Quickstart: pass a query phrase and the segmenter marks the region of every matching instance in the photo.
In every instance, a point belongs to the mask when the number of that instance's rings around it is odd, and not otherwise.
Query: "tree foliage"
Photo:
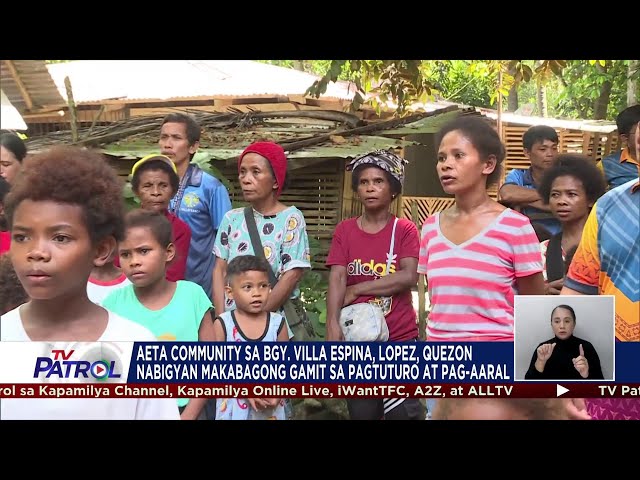
[[[556,76],[559,82],[559,91],[556,108],[557,115],[575,118],[601,118],[614,119],[617,113],[626,107],[627,72],[628,60],[604,60],[592,61],[574,60],[568,62],[567,67]],[[606,110],[603,115],[597,115],[597,102],[603,94],[603,89],[611,89],[607,99]]]
[[[325,93],[329,83],[341,80],[349,80],[355,83],[357,91],[351,109],[356,110],[366,102],[378,110],[385,104],[394,106],[398,115],[406,114],[412,104],[438,99],[442,99],[479,107],[494,108],[498,95],[507,96],[510,89],[515,85],[522,103],[536,104],[536,97],[540,88],[545,86],[549,115],[571,118],[603,118],[612,119],[626,105],[627,60],[443,60],[305,60],[296,62],[301,63],[306,71],[321,77],[308,88],[307,94],[317,97]],[[267,62],[282,66],[292,67],[294,61],[280,60]],[[636,71],[635,82],[640,74]]]

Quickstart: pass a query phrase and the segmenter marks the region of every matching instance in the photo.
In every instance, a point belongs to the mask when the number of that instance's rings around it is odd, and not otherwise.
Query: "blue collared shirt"
[[[191,174],[184,191],[180,205],[176,205],[176,197],[172,198],[168,209],[189,225],[192,235],[186,268],[185,279],[199,284],[212,299],[212,273],[215,262],[215,258],[212,252],[218,228],[224,216],[232,208],[227,189],[219,180],[192,164]]]
[[[534,183],[531,168],[527,169],[515,169],[510,171],[505,180],[504,185],[514,185],[535,190],[537,187]],[[532,219],[531,222],[539,224],[547,230],[551,235],[555,235],[561,231],[561,223],[555,218],[545,218],[541,219]],[[523,214],[529,216],[533,214],[549,214],[549,212],[533,207],[525,207],[521,209]]]

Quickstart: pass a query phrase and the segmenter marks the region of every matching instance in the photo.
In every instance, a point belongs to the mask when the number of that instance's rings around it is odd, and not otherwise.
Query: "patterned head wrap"
[[[404,177],[404,165],[408,163],[407,160],[387,150],[377,150],[356,157],[347,164],[346,169],[347,171],[351,171],[363,165],[372,165],[386,171],[403,185]]]

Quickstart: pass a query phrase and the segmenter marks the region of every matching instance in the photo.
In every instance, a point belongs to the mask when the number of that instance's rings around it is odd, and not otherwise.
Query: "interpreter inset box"
[[[579,295],[561,296],[554,295],[534,296],[515,296],[514,313],[514,360],[515,380],[538,381],[590,381],[615,380],[615,305],[613,296],[583,296]]]

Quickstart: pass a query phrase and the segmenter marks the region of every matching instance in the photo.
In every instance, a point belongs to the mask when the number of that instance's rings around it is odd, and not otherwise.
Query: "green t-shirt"
[[[158,310],[151,310],[144,306],[137,298],[133,285],[128,285],[110,293],[103,302],[103,307],[123,317],[142,325],[148,329],[161,341],[198,341],[198,332],[203,316],[212,306],[211,301],[199,285],[189,281],[178,281],[174,296],[166,306]],[[188,399],[178,399],[178,406],[182,407],[188,403]]]

